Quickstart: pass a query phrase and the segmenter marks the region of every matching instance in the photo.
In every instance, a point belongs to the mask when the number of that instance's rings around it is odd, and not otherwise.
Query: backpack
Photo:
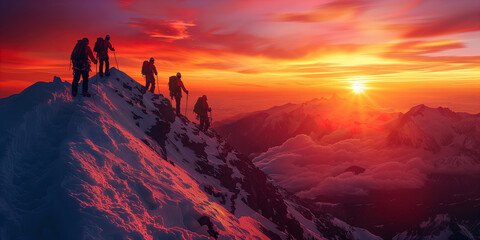
[[[201,97],[200,96],[194,106],[193,112],[199,115],[201,115],[203,110],[203,101]]]
[[[169,79],[169,84],[168,82],[169,87],[170,95],[176,96],[180,91],[180,87],[177,82],[177,77],[175,76],[170,76]]]
[[[98,37],[96,42],[94,46],[94,52],[95,52],[99,53],[104,51],[106,50],[105,47],[104,39],[100,37]]]
[[[149,66],[149,61],[145,60],[143,63],[141,73],[143,74],[141,75],[146,75],[150,73],[151,73]]]
[[[86,51],[86,45],[82,40],[78,40],[71,54],[71,59],[74,69],[82,69],[82,70],[86,68],[88,64],[88,61]]]

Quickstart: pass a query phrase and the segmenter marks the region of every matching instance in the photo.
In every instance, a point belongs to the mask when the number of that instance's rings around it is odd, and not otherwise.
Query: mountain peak
[[[60,83],[63,81],[59,78],[61,77],[55,76],[53,78],[53,83]]]
[[[404,115],[415,116],[421,114],[426,110],[429,109],[433,109],[431,108],[430,108],[423,104],[419,104],[419,105],[413,107]]]
[[[452,119],[458,119],[462,118],[461,114],[454,112],[448,108],[444,107],[431,108],[423,104],[420,104],[412,108],[404,115],[409,117],[422,116],[426,114],[428,115],[432,115],[449,118]]]

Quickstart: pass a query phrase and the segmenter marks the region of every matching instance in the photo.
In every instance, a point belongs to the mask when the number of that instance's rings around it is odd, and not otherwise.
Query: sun
[[[353,83],[351,87],[350,87],[354,92],[355,93],[359,94],[364,92],[365,88],[365,86],[361,83],[360,83],[356,82],[358,83]]]

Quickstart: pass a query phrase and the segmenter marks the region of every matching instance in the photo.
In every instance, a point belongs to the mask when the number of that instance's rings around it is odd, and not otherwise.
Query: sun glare
[[[360,83],[353,83],[351,87],[351,88],[354,92],[355,93],[360,94],[358,93],[363,93],[365,89],[364,85]]]

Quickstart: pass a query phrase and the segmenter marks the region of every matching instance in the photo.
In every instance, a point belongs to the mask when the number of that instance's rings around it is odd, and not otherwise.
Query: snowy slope
[[[56,78],[52,83],[37,83],[19,94],[0,100],[0,147],[0,239],[252,239],[305,239],[360,239],[377,239],[365,230],[341,224],[331,217],[297,212],[299,206],[283,198],[276,187],[267,181],[266,175],[253,165],[249,159],[238,153],[212,131],[206,134],[197,130],[196,125],[183,118],[175,117],[169,100],[160,95],[141,94],[141,86],[122,72],[112,68],[109,79],[97,81],[95,76],[90,79],[93,98],[71,97],[70,92],[71,85]],[[336,226],[334,231],[326,226]]]

